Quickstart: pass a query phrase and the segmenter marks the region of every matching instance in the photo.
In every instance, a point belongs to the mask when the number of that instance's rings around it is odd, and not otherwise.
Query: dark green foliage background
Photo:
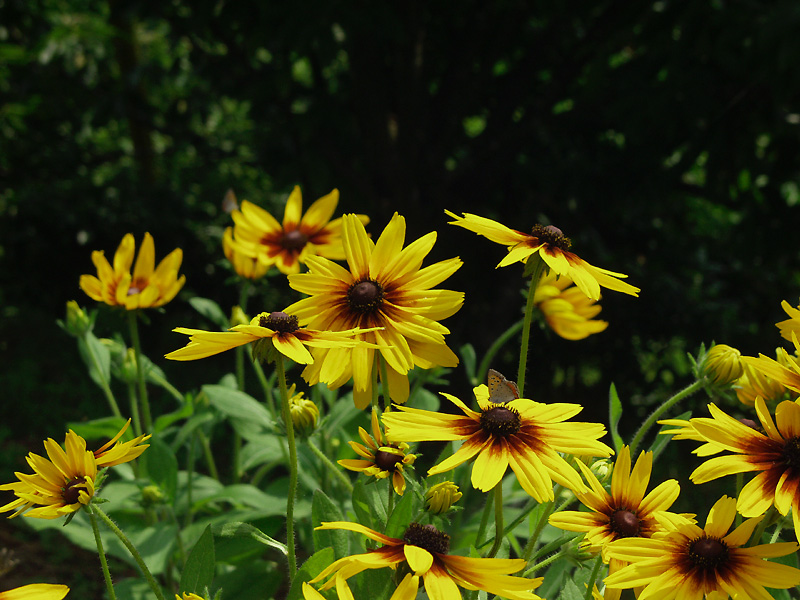
[[[176,325],[208,325],[184,302],[190,293],[215,298],[227,309],[237,299],[221,254],[220,235],[230,218],[220,209],[226,189],[278,212],[292,185],[301,184],[307,203],[338,186],[341,210],[369,213],[375,236],[396,210],[408,219],[409,239],[438,229],[434,260],[460,255],[466,264],[445,286],[468,291],[464,309],[448,321],[451,348],[472,342],[481,354],[499,333],[520,317],[520,266],[494,271],[504,249],[447,224],[443,209],[476,212],[524,231],[536,222],[553,223],[573,238],[575,251],[594,264],[626,273],[643,291],[639,300],[609,292],[602,303],[609,330],[583,342],[566,342],[542,332],[533,337],[528,394],[539,400],[571,400],[588,406],[587,418],[604,420],[608,385],[614,380],[631,416],[689,380],[685,353],[713,340],[738,346],[746,354],[771,353],[781,341],[773,324],[783,317],[779,301],[798,299],[798,226],[800,126],[800,6],[794,0],[755,2],[678,0],[650,2],[318,2],[122,2],[118,0],[0,0],[0,387],[4,410],[0,436],[6,445],[60,435],[64,421],[104,416],[106,409],[100,393],[85,376],[72,341],[54,325],[70,298],[92,307],[77,285],[80,274],[93,272],[90,252],[102,248],[110,257],[125,232],[154,234],[159,259],[176,246],[183,247],[187,289],[163,314],[151,311],[143,348],[154,359],[184,342],[169,330]],[[165,364],[168,374],[182,390],[212,381],[231,365],[222,360],[204,366]],[[97,335],[108,335],[125,321],[103,309]],[[495,365],[510,376],[517,367],[511,347]],[[456,391],[467,393],[468,383],[460,372],[451,376]],[[275,293],[289,290],[278,276],[267,284]]]

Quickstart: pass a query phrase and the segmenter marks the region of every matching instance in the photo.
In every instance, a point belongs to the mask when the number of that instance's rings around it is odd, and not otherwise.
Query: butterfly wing
[[[519,392],[516,383],[507,379],[500,373],[493,369],[489,369],[487,379],[487,383],[489,391],[489,401],[496,403],[505,403],[519,398]]]

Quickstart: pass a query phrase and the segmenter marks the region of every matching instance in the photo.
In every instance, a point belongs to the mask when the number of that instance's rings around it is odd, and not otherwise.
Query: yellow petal
[[[133,277],[133,281],[148,281],[154,270],[155,256],[154,242],[152,237],[147,231],[140,247],[134,268]]]
[[[405,544],[403,547],[405,558],[415,575],[421,575],[427,572],[433,563],[433,555],[426,550],[417,546],[409,544]]]
[[[301,219],[302,209],[302,194],[299,186],[294,186],[292,191],[287,200],[284,213],[283,224],[284,231],[291,231],[297,229]]]

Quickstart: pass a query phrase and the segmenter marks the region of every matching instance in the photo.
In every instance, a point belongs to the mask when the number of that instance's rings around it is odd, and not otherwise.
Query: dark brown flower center
[[[640,533],[641,525],[641,521],[634,512],[624,509],[616,509],[612,515],[610,521],[610,528],[616,533],[619,538],[638,537]]]
[[[442,554],[447,554],[449,550],[449,546],[450,536],[438,530],[432,525],[422,525],[418,523],[411,523],[403,536],[403,541],[410,545],[417,546],[431,552]]]
[[[403,458],[402,454],[396,454],[388,451],[378,450],[375,454],[374,464],[384,471],[395,471],[395,464],[402,462]]]
[[[552,225],[544,226],[537,224],[532,228],[531,235],[537,238],[543,243],[556,247],[562,250],[568,250],[571,246],[571,242],[570,238],[566,237],[560,229]]]
[[[280,333],[291,333],[297,330],[299,327],[298,317],[284,312],[273,312],[266,316],[262,316],[259,320],[259,325],[262,327],[268,328]]]
[[[80,478],[75,478],[67,483],[63,489],[62,487],[62,498],[66,506],[67,505],[71,505],[79,502],[80,495],[80,491],[86,491],[86,483],[84,479]]]
[[[376,281],[370,280],[365,280],[351,286],[347,293],[347,299],[349,308],[353,311],[359,313],[370,313],[379,309],[384,299],[384,290]]]
[[[728,560],[728,549],[726,544],[717,538],[705,537],[701,537],[691,543],[689,549],[689,558],[696,567],[708,571],[714,570],[723,565]]]
[[[292,231],[285,232],[281,239],[281,246],[286,250],[302,250],[308,241],[308,237],[300,230],[294,230]]]
[[[493,436],[503,437],[517,433],[520,429],[521,425],[521,420],[518,412],[512,409],[501,406],[495,406],[482,412],[480,418],[480,423],[482,428]]]
[[[782,451],[782,457],[785,464],[792,469],[800,469],[800,438],[794,437],[787,440]]]

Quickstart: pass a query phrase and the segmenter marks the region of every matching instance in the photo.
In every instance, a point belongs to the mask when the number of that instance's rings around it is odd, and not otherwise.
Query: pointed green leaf
[[[313,493],[312,508],[312,525],[315,529],[324,522],[343,521],[344,518],[338,506],[321,490],[317,489]],[[318,550],[328,547],[333,548],[336,560],[345,556],[349,553],[349,540],[346,530],[319,530],[313,529],[314,550]]]
[[[332,548],[323,548],[311,556],[301,567],[298,571],[291,585],[287,600],[302,600],[303,596],[302,591],[302,583],[311,580],[325,568],[334,562],[334,552]]]
[[[186,592],[202,595],[205,589],[211,586],[215,571],[215,552],[213,534],[208,525],[192,549],[186,561],[181,577],[179,589],[181,593]]]

